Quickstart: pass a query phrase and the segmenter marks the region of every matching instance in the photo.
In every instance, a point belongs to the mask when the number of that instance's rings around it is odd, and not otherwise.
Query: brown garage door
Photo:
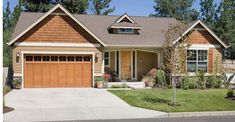
[[[91,87],[92,79],[92,72],[91,74],[92,65],[91,56],[89,55],[36,55],[25,55],[24,58],[24,87],[27,88],[43,88],[64,87]]]

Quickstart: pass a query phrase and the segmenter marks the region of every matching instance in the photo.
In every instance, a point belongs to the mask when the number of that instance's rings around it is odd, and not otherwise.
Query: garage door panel
[[[92,79],[91,61],[89,56],[85,55],[79,55],[75,56],[71,55],[67,56],[63,55],[57,55],[59,56],[54,55],[50,56],[51,55],[34,55],[30,54],[32,55],[27,55],[25,56],[24,65],[24,83],[25,83],[24,87],[29,88],[43,88],[64,87],[91,87]]]
[[[38,63],[34,63],[34,67],[33,70],[34,68],[33,73],[34,80],[33,81],[34,87],[38,87],[37,88],[41,87],[42,77],[42,64]]]
[[[83,72],[83,67],[81,63],[76,63],[75,66],[75,87],[77,87],[82,86],[83,82],[82,84],[83,80],[83,78],[82,75],[83,77],[82,70]]]
[[[67,68],[66,63],[60,63],[59,66],[59,74],[58,87],[66,87],[67,85],[67,81],[66,83],[67,77],[67,72],[66,74],[67,70],[66,72]]]
[[[91,76],[90,78],[91,74],[91,72],[90,68],[91,70],[90,63],[84,63],[83,66],[83,86],[86,87],[90,86],[91,84],[90,85],[91,81]]]
[[[67,66],[67,86],[70,87],[74,87],[75,85],[75,69],[74,71],[75,67],[74,69],[75,64],[73,63],[68,63]]]
[[[50,79],[50,65],[52,64],[47,63],[45,64],[40,65],[42,66],[42,86],[45,86],[50,87],[51,86]]]
[[[50,79],[51,83],[50,87],[58,87],[59,75],[59,69],[58,65],[60,64],[57,63],[51,63],[50,66]]]
[[[28,64],[23,67],[25,67],[24,74],[25,78],[24,76],[25,86],[25,87],[30,88],[34,86],[33,81],[34,77],[33,79],[33,71],[34,67],[33,69],[33,63],[26,63]]]

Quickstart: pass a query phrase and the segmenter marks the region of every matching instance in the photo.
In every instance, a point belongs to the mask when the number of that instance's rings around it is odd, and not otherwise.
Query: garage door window
[[[67,61],[74,61],[74,56],[68,56],[67,59]]]
[[[82,61],[82,56],[76,56],[76,61]]]
[[[34,61],[41,61],[41,56],[34,56]]]
[[[43,61],[50,61],[50,56],[43,56]]]
[[[58,56],[51,56],[51,61],[58,61]]]
[[[26,56],[26,61],[33,61],[33,56]]]
[[[66,56],[60,56],[59,59],[59,61],[66,61]]]
[[[89,62],[90,60],[90,56],[84,56],[84,61],[85,61]]]

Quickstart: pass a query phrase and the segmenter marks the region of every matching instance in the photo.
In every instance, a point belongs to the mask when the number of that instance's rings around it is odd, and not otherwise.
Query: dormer
[[[142,27],[137,23],[130,17],[125,13],[126,14],[124,14],[117,19],[113,24],[108,27],[108,29],[109,33],[116,34],[139,34],[139,31]]]

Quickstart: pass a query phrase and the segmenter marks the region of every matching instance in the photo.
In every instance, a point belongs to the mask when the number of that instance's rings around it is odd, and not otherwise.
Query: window
[[[66,61],[66,56],[60,56],[59,59],[59,61]]]
[[[136,58],[135,54],[136,56],[135,51],[133,51],[132,54],[133,58],[132,56],[133,60],[132,58],[133,63],[132,67],[133,69],[132,68],[133,71],[133,75],[132,73],[133,78],[136,78],[136,68],[135,70],[136,63],[136,59],[134,58]]]
[[[89,56],[84,56],[84,61],[90,61],[91,57]]]
[[[33,56],[26,56],[26,61],[33,61]]]
[[[128,28],[118,28],[118,33],[134,33],[134,29]]]
[[[67,59],[67,61],[74,61],[74,56],[68,56]]]
[[[109,60],[110,54],[109,52],[104,52],[104,63],[106,67],[109,67],[110,63],[109,61],[111,60]]]
[[[41,56],[34,56],[34,61],[41,61]]]
[[[51,61],[58,61],[58,56],[51,56]]]
[[[82,56],[76,56],[76,61],[77,61],[81,62],[83,58]]]
[[[50,56],[43,56],[43,61],[50,61]]]
[[[201,70],[207,72],[208,65],[207,54],[208,54],[207,50],[188,50],[187,53],[188,58],[187,59],[187,71],[190,72],[195,72]]]

